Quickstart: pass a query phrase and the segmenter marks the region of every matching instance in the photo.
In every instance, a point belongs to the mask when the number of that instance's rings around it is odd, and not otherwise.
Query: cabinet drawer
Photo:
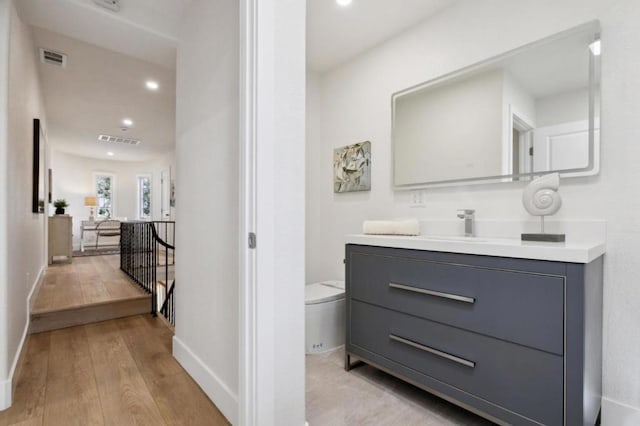
[[[563,357],[474,333],[357,301],[350,301],[350,327],[347,348],[353,345],[377,354],[404,366],[523,416],[544,424],[563,424]]]
[[[564,347],[564,277],[445,263],[394,256],[385,256],[352,251],[348,258],[347,292],[351,298],[483,334],[562,355]]]

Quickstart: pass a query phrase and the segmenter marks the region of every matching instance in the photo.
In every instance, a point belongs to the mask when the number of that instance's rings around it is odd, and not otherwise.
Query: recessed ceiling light
[[[115,155],[114,152],[107,152],[107,155],[110,156],[114,156]]]
[[[160,87],[159,86],[158,82],[151,80],[146,81],[146,87],[150,90],[156,90]]]
[[[352,0],[336,0],[336,3],[340,6],[346,7],[352,3]]]
[[[599,56],[601,53],[601,40],[598,39],[590,44],[589,47],[594,56]]]
[[[127,118],[126,118],[122,120],[122,124],[125,126],[131,126],[133,125],[133,121],[131,119]]]

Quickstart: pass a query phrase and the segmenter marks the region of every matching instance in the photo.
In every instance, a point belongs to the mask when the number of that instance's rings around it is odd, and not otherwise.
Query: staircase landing
[[[149,313],[151,309],[151,297],[130,280],[119,268],[119,255],[107,255],[103,256],[75,257],[72,263],[50,265],[45,274],[43,283],[32,308],[30,332],[35,333],[140,314]]]

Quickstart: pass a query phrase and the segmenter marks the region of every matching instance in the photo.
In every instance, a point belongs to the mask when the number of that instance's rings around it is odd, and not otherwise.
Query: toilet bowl
[[[331,350],[345,344],[345,329],[346,325],[345,312],[345,281],[326,281],[305,285],[305,328],[306,332],[305,339],[305,350],[307,354],[319,353]]]

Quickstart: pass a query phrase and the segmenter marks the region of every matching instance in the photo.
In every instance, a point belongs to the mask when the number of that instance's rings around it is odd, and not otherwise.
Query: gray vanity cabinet
[[[602,311],[602,256],[587,264],[557,262],[391,248],[349,244],[346,248],[346,286],[347,316],[346,369],[352,368],[352,358],[363,361],[499,423],[519,425],[594,425],[599,414],[601,395]]]

